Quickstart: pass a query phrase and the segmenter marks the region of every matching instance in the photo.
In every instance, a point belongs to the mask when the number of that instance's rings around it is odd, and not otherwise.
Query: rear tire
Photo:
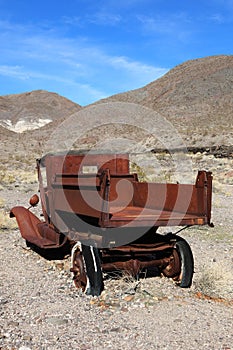
[[[176,284],[182,288],[187,288],[191,287],[194,270],[194,261],[192,252],[190,247],[187,241],[180,237],[175,236],[176,241],[177,240],[174,246],[172,254],[172,259],[170,263],[161,271],[166,277],[171,278],[176,282]]]
[[[185,240],[181,239],[176,242],[175,248],[179,254],[181,266],[181,270],[180,274],[175,280],[177,284],[178,285],[182,288],[187,288],[191,287],[194,270],[194,262],[193,255],[191,249],[189,245]]]

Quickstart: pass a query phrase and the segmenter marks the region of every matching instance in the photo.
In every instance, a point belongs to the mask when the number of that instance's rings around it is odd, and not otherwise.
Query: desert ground
[[[189,155],[192,165],[190,182],[194,181],[197,169],[204,169],[213,172],[212,220],[214,227],[193,227],[183,231],[180,235],[188,241],[193,252],[195,263],[195,272],[192,286],[188,289],[182,289],[176,286],[173,281],[160,276],[150,278],[142,274],[138,282],[126,274],[120,277],[105,275],[105,288],[100,297],[92,297],[83,294],[73,286],[70,270],[70,257],[68,256],[63,260],[48,261],[27,247],[19,232],[15,220],[9,218],[9,209],[16,205],[28,205],[28,198],[38,190],[35,168],[31,163],[27,166],[19,168],[17,158],[12,168],[2,164],[0,195],[0,229],[1,270],[0,317],[1,322],[0,339],[0,350],[37,350],[79,349],[83,350],[116,349],[174,349],[233,350],[233,276],[232,272],[233,260],[233,159],[229,156],[217,157],[211,154],[199,153]],[[163,174],[167,180],[175,180],[169,164],[169,155],[161,154],[156,156],[161,165],[162,173],[153,175],[160,181]],[[147,162],[145,160],[145,171],[150,181],[153,177],[151,168],[146,169]]]

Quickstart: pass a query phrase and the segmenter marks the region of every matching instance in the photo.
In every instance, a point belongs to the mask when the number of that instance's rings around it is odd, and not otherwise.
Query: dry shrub
[[[216,298],[233,298],[233,279],[232,272],[229,267],[221,263],[214,262],[210,264],[206,264],[202,266],[198,275],[195,282],[195,289],[205,295]]]
[[[10,171],[8,170],[0,170],[0,183],[4,184],[5,185],[10,185],[17,182],[24,184],[32,184],[36,182],[37,182],[37,175],[35,171],[31,171],[19,170],[11,169]]]
[[[7,211],[1,209],[0,212],[0,230],[7,230],[14,229],[18,228],[18,226],[15,218],[10,218],[9,216],[9,212],[5,212]]]
[[[37,184],[37,176],[36,172],[22,171],[18,174],[19,181],[20,180],[22,183],[27,184],[32,184],[36,182]]]
[[[15,173],[14,175],[13,171],[5,171],[1,170],[0,173],[0,183],[5,184],[13,184],[16,180]]]

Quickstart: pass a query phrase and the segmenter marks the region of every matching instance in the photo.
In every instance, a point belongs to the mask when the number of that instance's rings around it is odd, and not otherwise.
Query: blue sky
[[[187,60],[213,55],[233,53],[233,43],[232,39],[233,25],[233,0],[197,0],[193,1],[155,0],[48,0],[0,0],[0,95],[19,93],[40,89],[55,92],[82,105],[86,105],[107,96],[141,87],[161,76],[175,66]]]

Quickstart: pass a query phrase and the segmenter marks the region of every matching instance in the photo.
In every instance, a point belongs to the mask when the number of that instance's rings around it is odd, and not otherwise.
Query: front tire
[[[73,279],[74,283],[77,288],[81,288],[84,293],[88,295],[96,296],[100,295],[104,287],[103,283],[103,279],[101,267],[101,263],[98,249],[96,247],[83,245],[81,242],[77,242],[72,250],[71,259],[71,272],[73,272]]]

